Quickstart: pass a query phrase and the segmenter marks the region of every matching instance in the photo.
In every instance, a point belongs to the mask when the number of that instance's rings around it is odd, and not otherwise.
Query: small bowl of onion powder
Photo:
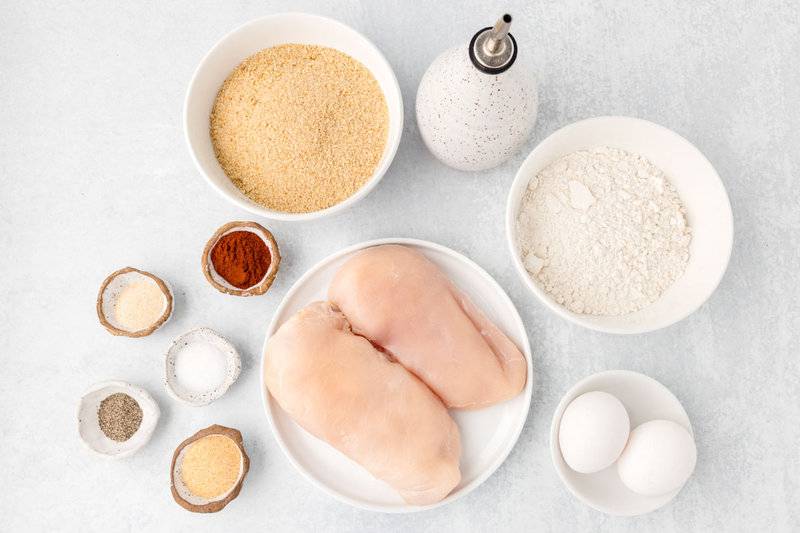
[[[189,150],[200,173],[217,192],[237,206],[264,217],[283,220],[307,220],[340,212],[366,196],[377,184],[391,164],[399,144],[403,123],[403,102],[394,72],[380,51],[357,31],[333,19],[301,13],[286,13],[252,20],[223,37],[200,62],[190,83],[184,106],[184,128]]]
[[[126,267],[110,274],[102,283],[96,301],[96,309],[100,323],[114,336],[143,337],[151,334],[166,323],[171,316],[173,309],[173,296],[169,287],[162,279],[151,273],[131,267]]]

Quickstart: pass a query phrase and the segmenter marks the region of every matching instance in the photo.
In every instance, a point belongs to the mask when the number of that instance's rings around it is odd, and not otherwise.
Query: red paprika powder
[[[248,289],[261,281],[269,269],[272,259],[270,251],[263,239],[253,232],[240,230],[223,235],[214,246],[210,255],[213,266],[217,273],[230,284],[239,289]]]

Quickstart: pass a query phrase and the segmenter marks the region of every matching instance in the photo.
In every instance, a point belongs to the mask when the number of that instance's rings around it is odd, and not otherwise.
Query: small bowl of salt
[[[165,361],[165,386],[168,393],[177,400],[193,406],[204,406],[221,397],[237,379],[241,370],[241,359],[236,349],[228,340],[209,328],[196,328],[182,335],[173,342],[166,354]]]

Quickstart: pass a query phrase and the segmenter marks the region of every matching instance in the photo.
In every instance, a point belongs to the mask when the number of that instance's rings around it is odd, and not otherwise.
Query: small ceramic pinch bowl
[[[165,359],[165,387],[169,395],[179,401],[192,406],[204,406],[223,396],[232,384],[236,382],[241,371],[241,359],[237,350],[228,340],[209,328],[196,328],[175,339],[166,354]],[[208,390],[198,390],[187,387],[180,379],[176,371],[176,362],[182,351],[197,343],[206,343],[219,351],[225,358],[224,376],[218,385]]]
[[[278,245],[271,232],[256,222],[234,221],[221,226],[208,241],[202,253],[201,264],[204,276],[211,285],[220,292],[231,295],[244,297],[264,294],[271,286],[277,274],[280,264],[281,258]],[[253,286],[243,289],[234,286],[224,279],[215,269],[211,257],[211,253],[218,241],[224,236],[235,231],[248,231],[260,237],[265,243],[271,254],[271,260],[269,268],[261,280]]]
[[[110,274],[102,283],[96,301],[96,307],[98,318],[103,327],[113,335],[137,338],[147,336],[165,324],[172,315],[174,298],[171,289],[163,280],[151,273],[131,267],[125,267]],[[130,285],[142,281],[156,285],[163,295],[163,310],[159,317],[150,325],[143,329],[135,331],[128,330],[116,319],[115,308],[118,297],[124,288]]]
[[[525,160],[517,173],[508,196],[506,215],[506,234],[514,265],[523,282],[544,305],[563,318],[593,330],[622,334],[642,333],[666,327],[688,316],[700,307],[712,294],[724,275],[730,258],[733,241],[733,219],[730,203],[722,181],[711,164],[698,149],[685,139],[667,128],[641,119],[609,116],[586,119],[561,128],[541,142]],[[611,146],[642,155],[664,171],[682,199],[692,234],[688,262],[684,274],[653,303],[637,312],[622,316],[600,316],[577,314],[559,304],[528,274],[523,263],[516,227],[516,222],[529,181],[552,162],[572,152],[600,146]]]
[[[249,458],[244,448],[242,435],[238,430],[215,424],[196,433],[181,443],[176,449],[173,455],[170,474],[171,484],[171,490],[174,500],[180,505],[191,512],[202,513],[211,513],[218,512],[239,495],[245,477],[249,470]],[[241,456],[240,458],[238,478],[228,491],[213,498],[206,498],[192,493],[183,481],[182,474],[183,460],[190,445],[197,441],[210,436],[220,436],[230,439],[238,448]]]
[[[552,461],[560,478],[569,491],[580,500],[595,509],[610,515],[631,516],[649,513],[669,503],[680,491],[682,487],[661,496],[646,496],[633,492],[624,485],[617,472],[617,462],[602,471],[590,474],[581,474],[571,469],[564,460],[559,445],[559,429],[563,413],[572,400],[585,393],[593,391],[607,392],[621,401],[628,413],[632,429],[650,420],[669,420],[683,426],[693,435],[691,424],[687,414],[680,402],[664,385],[652,378],[636,372],[621,370],[612,370],[594,374],[578,382],[563,396],[554,413],[550,431],[550,444]]]
[[[255,19],[232,31],[216,43],[199,64],[190,83],[185,100],[183,122],[188,147],[197,168],[212,188],[230,202],[254,214],[273,219],[296,221],[309,220],[344,211],[363,198],[376,186],[391,164],[400,141],[403,127],[403,102],[398,82],[390,65],[380,51],[360,33],[337,21],[320,16],[301,13],[285,13]],[[369,180],[354,194],[340,203],[322,210],[305,213],[287,213],[266,208],[249,199],[229,179],[216,159],[209,131],[209,118],[218,91],[232,70],[243,60],[262,49],[289,43],[318,45],[336,49],[359,61],[372,73],[382,89],[387,105],[389,118],[388,135],[382,156]]]
[[[160,414],[159,407],[151,396],[143,389],[122,381],[106,381],[91,386],[82,397],[79,403],[77,415],[79,435],[82,441],[92,451],[100,455],[113,458],[123,458],[133,454],[144,446],[150,439],[156,427]],[[101,402],[106,398],[117,393],[124,393],[134,399],[142,410],[142,420],[138,429],[128,440],[120,442],[107,437],[100,428],[98,414]]]

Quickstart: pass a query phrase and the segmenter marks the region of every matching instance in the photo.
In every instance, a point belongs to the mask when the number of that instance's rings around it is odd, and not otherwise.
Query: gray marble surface
[[[524,531],[545,530],[784,531],[800,529],[800,360],[798,356],[800,231],[800,7],[789,1],[648,2],[584,1],[485,3],[294,1],[254,2],[5,2],[0,19],[0,303],[0,472],[7,495],[0,499],[0,530],[149,530]],[[286,290],[310,265],[347,244],[390,235],[430,239],[465,253],[489,271],[509,293],[527,324],[539,378],[526,427],[508,460],[484,485],[462,500],[434,511],[402,516],[363,512],[333,500],[304,480],[281,454],[261,410],[257,366],[265,325]],[[208,236],[222,223],[251,216],[226,203],[203,182],[187,154],[180,122],[183,94],[197,62],[219,37],[250,18],[292,9],[333,16],[363,32],[381,48],[396,71],[406,104],[406,126],[397,157],[380,186],[353,210],[334,218],[305,224],[269,223],[286,256],[275,286],[266,297],[239,300],[214,291],[200,274],[199,254]],[[714,296],[692,316],[665,330],[629,338],[591,332],[557,318],[531,298],[513,270],[504,239],[503,214],[507,189],[526,152],[549,133],[577,119],[604,114],[633,115],[663,124],[691,140],[710,158],[725,182],[733,207],[737,233],[730,267]],[[557,401],[571,384],[592,372],[616,368],[638,370],[661,380],[682,400],[694,424],[700,456],[695,475],[669,507],[639,518],[613,518],[594,511],[573,498],[557,479],[548,452],[548,427]],[[515,16],[514,34],[540,78],[541,114],[532,139],[523,152],[493,171],[472,175],[451,171],[432,158],[421,142],[413,114],[416,87],[427,65],[440,51],[467,38],[506,9]],[[241,496],[218,515],[191,515],[171,501],[168,472],[171,451],[184,437],[214,422],[242,429],[253,464]],[[75,405],[87,385],[118,377],[148,388],[162,407],[163,417],[151,444],[130,459],[106,462],[83,449],[76,432]],[[205,408],[183,407],[169,398],[161,385],[162,355],[173,337],[198,324],[213,327],[231,338],[243,351],[243,374],[225,398]],[[111,337],[98,325],[93,305],[100,281],[112,270],[129,264],[152,270],[172,283],[177,299],[175,318],[152,337],[136,340]]]

